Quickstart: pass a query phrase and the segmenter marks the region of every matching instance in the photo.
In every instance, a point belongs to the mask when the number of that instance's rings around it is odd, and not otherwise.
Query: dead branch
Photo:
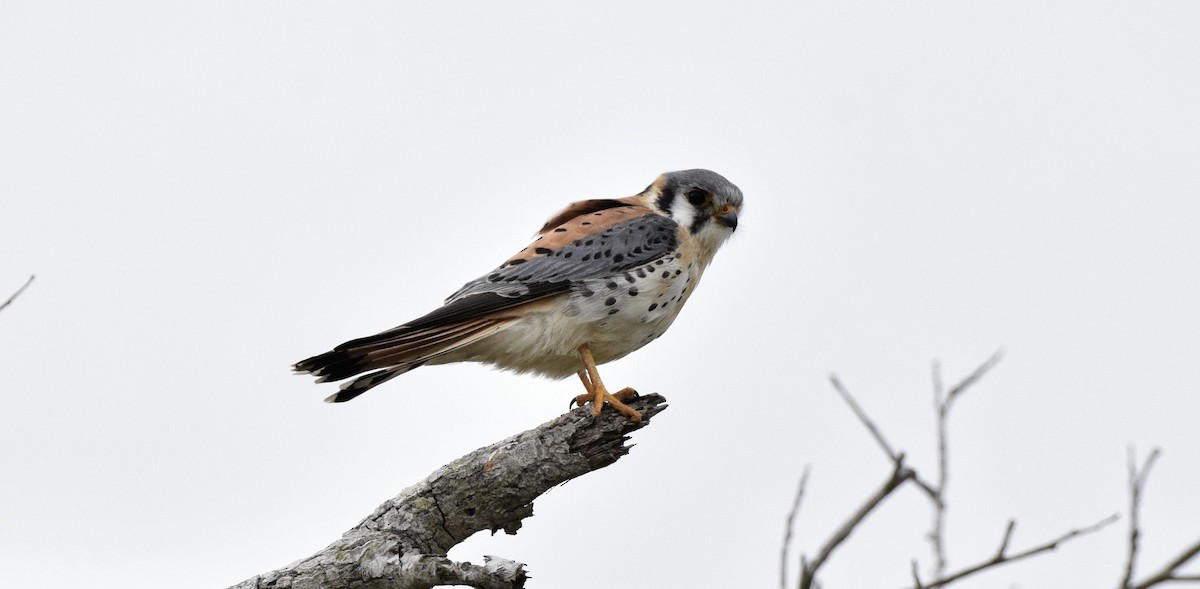
[[[928,536],[934,555],[934,577],[939,578],[944,575],[948,560],[946,555],[945,542],[946,490],[949,476],[948,461],[948,421],[951,408],[955,400],[986,375],[1003,357],[1003,349],[995,352],[969,375],[952,387],[948,392],[944,392],[940,362],[935,360],[932,365],[932,374],[937,433],[938,467],[937,484],[929,490],[929,494],[934,506],[934,520]]]
[[[928,535],[934,546],[934,555],[937,562],[933,581],[924,581],[920,578],[918,561],[913,560],[911,573],[914,589],[932,589],[946,586],[958,580],[1000,565],[1018,561],[1052,550],[1070,539],[1095,532],[1115,522],[1119,516],[1113,515],[1090,526],[1074,529],[1045,543],[1014,553],[1008,553],[1015,529],[1016,520],[1008,520],[998,550],[987,560],[948,575],[943,574],[947,561],[945,554],[944,529],[946,504],[945,494],[948,477],[949,417],[953,402],[989,372],[1004,357],[1002,350],[996,352],[970,374],[946,391],[943,386],[940,366],[936,361],[933,366],[934,404],[937,420],[938,454],[938,481],[936,486],[924,482],[915,470],[904,464],[905,454],[895,450],[872,419],[866,413],[835,374],[830,377],[832,385],[879,446],[892,461],[893,467],[890,477],[824,544],[815,559],[810,560],[802,553],[799,589],[816,588],[816,575],[820,568],[866,517],[906,481],[913,481],[934,504],[934,526]],[[785,558],[791,541],[791,531],[808,472],[806,468],[797,498],[788,517],[783,553]],[[1199,542],[1194,551],[1186,552],[1178,559],[1182,564],[1200,552]],[[1163,570],[1164,578],[1179,579],[1174,566]],[[781,586],[786,585],[786,567],[781,565]]]
[[[999,552],[990,559],[935,580],[926,582],[923,586],[924,589],[933,589],[946,586],[961,579],[974,574],[997,566],[1014,562],[1045,552],[1057,549],[1059,545],[1075,537],[1096,532],[1120,519],[1118,515],[1114,514],[1094,524],[1083,528],[1073,529],[1054,539],[1042,544],[1014,554],[1007,554],[1007,548],[1015,523],[1011,519],[1008,525]]]
[[[786,589],[787,581],[787,563],[789,559],[789,555],[795,520],[799,512],[803,496],[805,492],[810,471],[810,467],[806,465],[803,470],[791,509],[788,514],[786,521],[784,538],[781,552],[780,569],[780,589]]]
[[[1130,494],[1130,523],[1128,555],[1123,578],[1119,586],[1122,589],[1146,589],[1162,583],[1171,582],[1200,582],[1200,575],[1179,575],[1176,571],[1200,553],[1200,540],[1188,547],[1156,573],[1135,585],[1133,581],[1141,533],[1139,517],[1141,499],[1151,468],[1161,453],[1159,448],[1155,448],[1147,455],[1139,470],[1135,450],[1131,445],[1128,451],[1128,483]]]
[[[7,299],[4,303],[0,304],[0,312],[7,307],[20,295],[26,290],[35,279],[35,275],[31,275],[27,281],[12,295]]]
[[[238,589],[264,589],[294,587],[377,589],[425,589],[436,586],[459,585],[490,589],[523,588],[526,576],[523,564],[488,556],[483,566],[453,562],[444,557],[450,549],[478,531],[487,530],[516,534],[524,519],[532,515],[532,501],[546,491],[573,478],[612,464],[629,451],[628,434],[648,424],[650,418],[666,408],[664,397],[652,393],[628,403],[643,414],[644,420],[636,424],[613,410],[593,418],[590,407],[580,407],[538,427],[473,452],[445,466],[385,503],[324,550],[286,567],[250,578],[234,586]]]
[[[915,472],[904,465],[904,455],[900,453],[894,463],[891,474],[881,487],[859,507],[856,511],[822,546],[816,558],[810,562],[802,556],[799,589],[812,589],[816,575],[820,568],[828,559],[836,548],[844,542],[861,522],[893,492],[905,482],[914,479]]]
[[[1160,453],[1158,448],[1153,449],[1146,458],[1139,471],[1135,449],[1132,445],[1127,448],[1128,485],[1130,497],[1128,553],[1124,573],[1120,586],[1123,589],[1130,589],[1132,586],[1140,538],[1140,528],[1139,517],[1141,496],[1150,470]]]
[[[1165,582],[1200,582],[1200,575],[1186,575],[1176,574],[1177,570],[1186,564],[1200,553],[1200,540],[1183,551],[1174,559],[1165,565],[1160,571],[1134,586],[1133,589],[1146,589]]]
[[[831,384],[835,390],[849,406],[855,415],[876,441],[893,464],[900,460],[901,454],[893,450],[874,421],[868,416],[848,390],[841,382],[837,375],[830,375]],[[933,500],[937,501],[937,493],[932,486],[920,479],[914,471],[913,476],[914,483]]]

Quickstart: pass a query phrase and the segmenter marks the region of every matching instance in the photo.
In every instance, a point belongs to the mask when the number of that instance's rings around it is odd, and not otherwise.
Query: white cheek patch
[[[680,226],[686,228],[691,227],[697,213],[691,204],[687,202],[685,198],[676,197],[671,207],[671,218]]]

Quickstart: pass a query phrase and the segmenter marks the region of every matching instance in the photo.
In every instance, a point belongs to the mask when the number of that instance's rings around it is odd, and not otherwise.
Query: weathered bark
[[[593,418],[590,406],[576,409],[538,427],[473,452],[441,468],[388,501],[326,549],[286,567],[254,577],[233,586],[237,589],[304,588],[422,589],[442,585],[466,585],[479,588],[509,589],[523,587],[526,575],[522,564],[490,556],[483,566],[453,562],[444,557],[451,548],[480,530],[516,533],[525,518],[533,515],[532,500],[554,486],[612,463],[628,452],[627,434],[642,427],[666,406],[663,396],[651,394],[628,403],[643,414],[644,420],[638,424],[610,409]]]

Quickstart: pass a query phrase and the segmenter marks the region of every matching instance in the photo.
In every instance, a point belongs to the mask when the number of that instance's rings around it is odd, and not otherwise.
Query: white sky
[[[952,568],[992,555],[1008,517],[1019,519],[1013,547],[1032,545],[1125,508],[1125,447],[1164,447],[1146,494],[1144,573],[1200,536],[1200,93],[1200,2],[794,3],[560,3],[56,2],[0,2],[0,296],[6,297],[35,272],[35,284],[0,316],[0,587],[56,587],[73,578],[91,587],[221,587],[320,550],[385,499],[461,454],[557,416],[579,387],[465,366],[422,368],[342,407],[320,403],[332,389],[289,374],[290,362],[414,317],[521,248],[544,219],[571,200],[635,194],[663,170],[708,166],[740,185],[748,200],[741,224],[672,330],[653,345],[603,370],[608,384],[664,393],[671,403],[620,463],[549,492],[518,536],[475,537],[450,556],[475,562],[486,552],[530,563],[534,587],[774,587],[782,523],[803,464],[814,469],[796,540],[810,553],[886,475],[888,464],[825,381],[835,371],[926,476],[934,472],[928,365],[936,356],[954,381],[1002,346],[1007,360],[959,405],[954,420],[949,538]],[[874,515],[826,569],[826,587],[898,587],[908,581],[911,557],[929,566],[924,501],[910,488]],[[1115,586],[1124,554],[1125,522],[1033,561],[996,570],[958,588]]]

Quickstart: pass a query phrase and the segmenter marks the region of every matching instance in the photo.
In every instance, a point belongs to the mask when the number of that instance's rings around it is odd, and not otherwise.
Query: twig
[[[998,558],[1003,557],[1006,553],[1016,524],[1015,520],[1010,519],[1008,523],[1000,546],[996,554]]]
[[[1003,549],[1007,544],[1007,539],[1002,546],[1002,551],[988,560],[932,581],[926,582],[923,589],[934,589],[948,585],[963,578],[999,565],[1015,562],[1038,554],[1056,549],[1061,544],[1075,537],[1093,533],[1113,523],[1119,519],[1119,515],[1114,514],[1090,526],[1074,529],[1048,542],[1011,555],[1004,554]],[[1006,530],[1006,540],[1014,525],[1010,522],[1010,526]]]
[[[1200,580],[1200,575],[1176,575],[1175,571],[1184,565],[1200,553],[1200,541],[1197,542],[1186,549],[1178,556],[1166,565],[1157,573],[1139,583],[1132,588],[1135,589],[1147,589],[1161,583],[1171,581],[1196,582]]]
[[[913,559],[911,562],[911,574],[913,579],[914,585],[914,589],[926,589],[922,583],[919,576],[919,566],[917,560]]]
[[[10,305],[17,297],[23,293],[34,280],[36,276],[32,274],[27,281],[12,295],[2,304],[0,304],[0,311],[1,311]]]
[[[928,536],[934,555],[934,578],[940,578],[944,575],[948,560],[945,548],[945,521],[947,508],[946,493],[949,475],[948,460],[948,421],[951,408],[955,400],[988,373],[1003,357],[1003,350],[999,349],[967,376],[947,391],[944,390],[940,361],[935,360],[932,365],[932,375],[937,434],[938,470],[936,486],[931,488],[929,494],[934,506],[934,520]]]
[[[883,450],[888,457],[894,462],[898,461],[899,454],[892,448],[874,422],[869,418],[849,392],[842,384],[836,374],[831,374],[829,378],[833,387],[850,407],[856,416],[867,429]]]
[[[811,562],[802,557],[801,575],[799,585],[799,589],[813,589],[815,581],[815,576],[820,568],[828,559],[836,548],[845,541],[861,522],[893,492],[905,482],[914,478],[915,473],[904,465],[904,455],[900,453],[895,461],[891,475],[878,490],[859,507],[856,511],[826,542],[821,548],[817,556]]]
[[[1128,551],[1124,575],[1119,586],[1123,589],[1132,589],[1141,532],[1139,519],[1141,497],[1149,472],[1160,453],[1160,448],[1154,448],[1147,456],[1139,470],[1137,463],[1136,450],[1131,444],[1127,449],[1128,484],[1130,495],[1129,530]]]
[[[934,388],[934,406],[936,417],[938,468],[937,481],[933,496],[934,510],[934,519],[928,538],[932,546],[934,561],[933,575],[935,579],[943,576],[947,565],[944,541],[944,530],[946,506],[945,494],[948,478],[948,416],[951,403],[958,393],[944,394],[941,373],[940,362],[935,360],[932,365],[932,377]],[[957,387],[953,390],[960,392],[965,389]]]
[[[780,589],[786,589],[787,585],[787,565],[793,533],[794,526],[794,522],[799,512],[802,500],[806,487],[810,472],[810,468],[807,464],[803,470],[792,506],[787,516],[780,563]]]
[[[830,376],[831,384],[835,390],[849,406],[859,420],[870,433],[890,460],[894,463],[900,460],[902,455],[894,450],[884,437],[882,433],[875,423],[865,412],[835,374]],[[915,484],[932,499],[936,501],[936,492],[933,487],[925,482],[914,471],[912,479]]]
[[[1139,514],[1141,498],[1151,469],[1161,452],[1159,448],[1155,448],[1147,455],[1140,469],[1137,467],[1136,452],[1132,446],[1128,449],[1128,460],[1130,499],[1130,518],[1129,551],[1124,577],[1120,585],[1121,589],[1147,589],[1161,583],[1174,581],[1179,582],[1193,582],[1200,581],[1200,575],[1177,575],[1176,571],[1200,553],[1200,540],[1186,548],[1174,559],[1168,563],[1159,571],[1137,584],[1133,583],[1134,571],[1141,533],[1139,525]]]
[[[946,402],[949,403],[977,382],[1002,360],[1004,355],[1004,351],[1002,348],[997,350],[982,364],[974,371],[953,387],[951,388],[946,396]]]

